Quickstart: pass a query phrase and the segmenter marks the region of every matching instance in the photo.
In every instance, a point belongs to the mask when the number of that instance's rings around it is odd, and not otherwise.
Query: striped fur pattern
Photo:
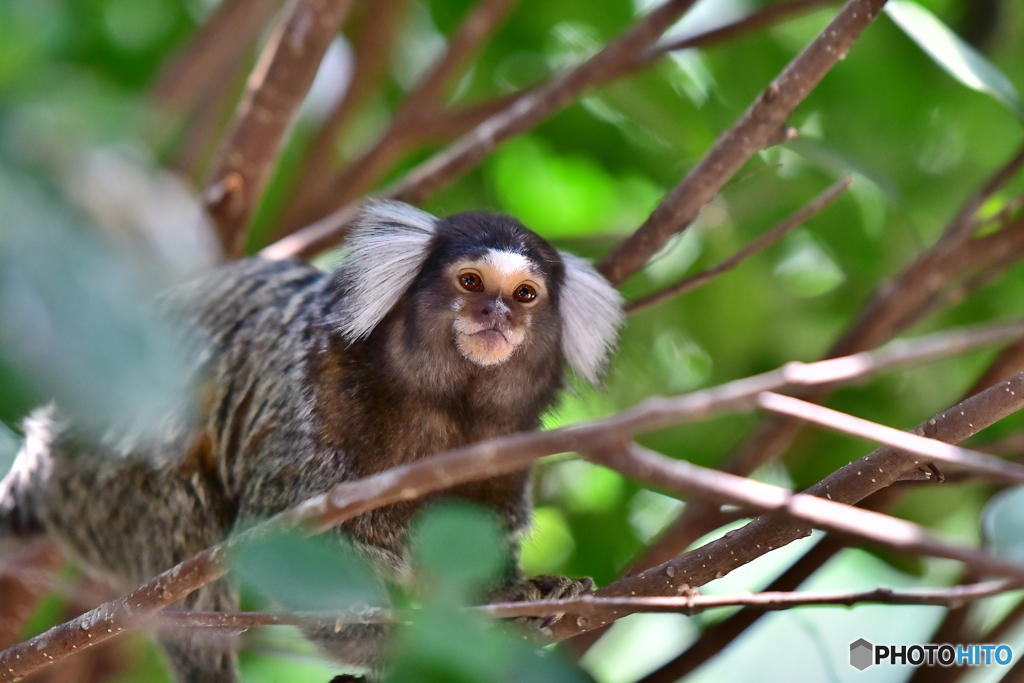
[[[162,303],[181,324],[182,342],[193,361],[194,400],[185,405],[156,442],[129,438],[130,432],[113,433],[98,441],[58,425],[50,411],[36,416],[13,471],[0,484],[0,538],[44,533],[124,591],[227,537],[234,530],[288,508],[335,485],[483,439],[535,428],[560,389],[565,360],[594,381],[603,367],[621,317],[617,295],[585,262],[559,253],[512,218],[473,212],[441,220],[402,204],[372,204],[355,232],[347,261],[335,275],[296,261],[241,260],[169,293]],[[448,265],[496,252],[519,255],[530,263],[549,288],[551,297],[530,309],[529,330],[508,361],[487,367],[468,361],[453,344],[454,300]],[[393,577],[406,577],[406,532],[414,515],[427,501],[409,501],[366,513],[339,528]],[[160,635],[179,682],[234,683],[238,679],[232,642],[178,633]],[[506,521],[511,548],[529,522],[528,474],[518,473],[458,487],[444,493],[490,506]],[[375,667],[388,630],[380,625],[357,625],[306,634],[340,662]],[[508,577],[506,595],[560,597],[589,589],[589,583],[549,577],[523,581],[516,568]],[[192,594],[182,606],[204,610],[237,609],[237,594],[221,580]]]

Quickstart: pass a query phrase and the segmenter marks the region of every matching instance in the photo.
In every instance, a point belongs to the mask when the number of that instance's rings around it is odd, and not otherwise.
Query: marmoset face
[[[561,356],[561,330],[559,290],[565,278],[565,267],[559,254],[544,240],[511,217],[494,214],[470,212],[439,220],[435,226],[433,243],[417,279],[410,288],[411,315],[405,322],[405,344],[414,339],[443,354],[454,354],[456,362],[482,367],[496,366],[518,359],[534,364],[542,357]]]
[[[522,254],[498,249],[489,249],[482,257],[458,261],[448,268],[446,273],[453,291],[452,310],[456,315],[452,325],[456,345],[461,354],[470,361],[483,366],[498,364],[508,359],[528,334],[537,308],[549,306],[546,277],[531,260]]]
[[[592,383],[598,382],[623,320],[621,295],[586,260],[554,249],[548,242],[508,215],[472,211],[441,219],[399,202],[373,202],[367,206],[349,238],[350,251],[335,280],[339,302],[329,321],[349,345],[367,339],[375,355],[385,350],[410,383],[437,388],[449,384],[458,377],[474,377],[473,369],[515,365],[522,372],[505,375],[520,392],[531,373],[550,379],[560,374],[563,361]]]

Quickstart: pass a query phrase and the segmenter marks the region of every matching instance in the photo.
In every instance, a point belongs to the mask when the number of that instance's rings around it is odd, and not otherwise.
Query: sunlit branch
[[[711,268],[683,279],[663,289],[643,297],[627,305],[626,310],[631,314],[684,294],[705,284],[717,276],[735,267],[748,258],[757,254],[778,241],[828,206],[851,186],[853,180],[852,176],[846,175],[799,210],[754,240],[734,255]]]
[[[286,135],[313,80],[323,56],[336,35],[353,0],[296,0],[289,7],[265,46],[249,78],[246,91],[237,109],[234,121],[214,163],[203,197],[205,206],[215,225],[221,244],[230,257],[240,256],[246,228],[273,170]]]
[[[540,457],[563,452],[593,452],[627,440],[637,434],[730,411],[752,408],[756,394],[796,383],[849,381],[917,359],[934,359],[942,342],[936,335],[896,347],[815,364],[791,363],[777,370],[682,396],[650,399],[633,408],[607,418],[544,432],[526,432],[489,440],[410,463],[354,482],[342,483],[226,543],[204,551],[161,574],[125,596],[0,653],[0,683],[17,680],[69,654],[141,625],[158,611],[228,573],[223,557],[227,544],[273,529],[300,527],[314,532],[325,530],[372,509],[418,498],[456,485],[525,469]],[[955,442],[1024,406],[1024,375],[973,398],[929,422],[929,436]],[[1021,335],[1021,323],[950,333],[947,349],[962,351]],[[645,588],[624,595],[661,594],[666,586],[664,574],[656,578],[656,587],[645,584],[652,580],[648,572],[613,584],[604,590],[621,591],[623,581],[638,580]],[[699,585],[682,571],[672,588],[686,584]],[[585,630],[578,624],[568,635]],[[847,495],[857,500],[858,488]],[[967,561],[985,564],[972,555]],[[1007,385],[1016,393],[1005,392]]]

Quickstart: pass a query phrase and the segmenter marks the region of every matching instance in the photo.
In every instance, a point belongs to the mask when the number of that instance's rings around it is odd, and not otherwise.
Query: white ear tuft
[[[338,274],[339,281],[345,292],[338,313],[340,331],[351,343],[369,334],[390,311],[407,290],[417,276],[428,253],[438,219],[432,215],[407,204],[395,201],[373,201],[363,209],[347,239],[348,250]]]
[[[566,271],[560,305],[562,321],[562,345],[565,358],[576,371],[593,384],[597,384],[607,364],[609,355],[617,343],[618,331],[624,320],[623,300],[619,292],[586,260],[565,252],[560,252]]]

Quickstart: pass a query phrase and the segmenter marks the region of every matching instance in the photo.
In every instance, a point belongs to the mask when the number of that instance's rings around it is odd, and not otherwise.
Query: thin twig
[[[891,281],[882,283],[854,323],[826,353],[824,358],[842,356],[880,345],[915,321],[915,312],[921,312],[923,304],[958,274],[985,267],[989,258],[1002,259],[1013,252],[1019,259],[1024,250],[1019,231],[1011,224],[996,233],[975,242],[984,242],[985,249],[967,249],[971,232],[961,230],[963,216],[971,215],[1020,168],[1023,146],[967,199],[955,218],[948,224],[943,234],[961,236],[957,241],[941,238]],[[690,503],[667,531],[635,562],[634,571],[640,571],[662,563],[677,555],[699,538],[720,526],[721,518],[714,506],[695,500]],[[802,424],[799,420],[782,416],[773,416],[763,422],[739,448],[721,465],[721,469],[734,474],[747,475],[769,460],[782,454],[799,432]],[[800,392],[800,398],[817,402],[824,400],[833,388],[825,385]]]
[[[337,155],[337,141],[345,132],[357,113],[386,76],[391,62],[390,56],[398,35],[399,20],[403,17],[408,4],[407,0],[379,0],[362,6],[366,17],[353,33],[357,36],[354,46],[354,69],[350,83],[341,99],[306,146],[304,160],[293,186],[291,205],[301,206],[317,195],[328,182],[334,170],[332,166]]]
[[[280,21],[260,56],[248,82],[247,90],[238,106],[234,123],[222,146],[204,191],[204,203],[215,224],[220,242],[231,257],[241,256],[245,230],[268,181],[286,134],[314,78],[324,54],[337,33],[353,0],[294,0]]]
[[[212,97],[227,83],[235,69],[242,61],[266,24],[281,5],[281,0],[224,0],[192,40],[165,66],[152,89],[154,98],[160,106],[179,112],[188,112]]]
[[[853,179],[852,175],[846,175],[799,210],[751,242],[737,253],[713,267],[691,276],[687,277],[672,285],[630,303],[626,308],[627,313],[632,314],[688,292],[702,286],[715,277],[735,267],[748,258],[759,253],[776,242],[828,206],[851,186]]]
[[[649,66],[670,51],[694,47],[708,47],[723,43],[738,36],[790,18],[828,4],[835,4],[836,0],[799,0],[795,2],[770,5],[732,23],[676,42],[652,47],[632,62],[625,62],[617,69],[605,73],[602,80],[594,80],[590,87],[596,87]],[[490,101],[460,109],[446,111],[444,115],[428,122],[421,132],[422,139],[446,139],[463,134],[504,110],[509,110],[544,86],[540,85],[497,97]],[[306,227],[295,238],[268,247],[263,254],[266,258],[284,258],[292,256],[310,256],[342,239],[347,226],[355,214],[354,206],[348,205]],[[772,139],[775,145],[785,140]]]
[[[1012,581],[994,580],[940,588],[909,590],[897,590],[885,587],[862,591],[747,592],[721,595],[694,595],[675,597],[650,597],[604,598],[588,595],[568,599],[497,603],[466,608],[466,612],[494,619],[547,616],[562,613],[585,614],[615,614],[621,616],[637,613],[676,613],[695,615],[711,609],[740,606],[765,611],[774,611],[805,607],[849,607],[861,604],[924,605],[958,606],[1020,589],[1021,585]],[[393,623],[414,618],[415,610],[396,610],[369,608],[350,612],[328,613],[279,612],[245,612],[231,613],[217,612],[163,611],[156,623],[162,626],[240,630],[279,625],[310,627],[326,627],[355,623]]]
[[[934,461],[966,468],[993,476],[1001,480],[1024,484],[1024,465],[972,450],[951,445],[889,427],[799,399],[770,392],[763,392],[757,396],[757,403],[761,408],[824,426],[838,432],[855,435],[918,455]]]
[[[502,141],[532,128],[549,116],[572,102],[586,89],[606,80],[610,74],[618,73],[619,64],[630,62],[647,49],[693,4],[694,0],[667,0],[627,31],[581,64],[565,74],[517,99],[506,109],[488,119],[445,149],[411,171],[400,181],[382,193],[383,197],[417,203],[434,191],[476,166]],[[330,215],[275,243],[260,253],[267,258],[282,258],[312,255],[339,240],[358,209],[352,203]]]
[[[604,448],[610,442],[626,441],[636,434],[751,406],[755,394],[795,383],[847,381],[916,359],[936,358],[938,337],[932,336],[918,345],[905,345],[897,351],[886,349],[848,359],[837,359],[818,364],[791,363],[777,370],[679,397],[649,399],[638,406],[608,418],[545,432],[527,432],[485,441],[389,470],[361,480],[340,484],[228,542],[202,552],[154,578],[125,597],[102,605],[77,619],[55,627],[37,637],[0,652],[0,683],[17,680],[56,660],[142,624],[160,610],[228,572],[222,560],[226,547],[240,538],[278,528],[302,527],[314,531],[323,531],[372,509],[416,498],[463,483],[524,469],[542,456],[569,451],[585,452]],[[971,405],[961,404],[961,415],[940,423],[939,435],[967,438],[965,420],[979,429],[1024,405],[1024,388],[1014,395],[1004,394],[1002,385],[976,397]],[[1021,335],[1020,323],[950,334],[950,347],[960,350]],[[1010,380],[1013,387],[1024,384],[1023,376]],[[663,577],[658,579],[658,589],[663,589]],[[650,580],[642,574],[636,579]]]
[[[447,50],[395,113],[387,129],[370,149],[339,172],[317,183],[315,194],[297,197],[289,214],[285,219],[285,231],[289,232],[350,202],[375,185],[387,170],[409,149],[437,129],[434,121],[445,118],[446,109],[444,100],[448,87],[465,69],[472,58],[501,24],[517,0],[480,0],[471,10],[454,35]]]
[[[705,629],[700,638],[682,653],[642,679],[639,683],[672,683],[687,675],[721,651],[760,618],[761,612],[741,610],[728,618]],[[793,564],[769,586],[767,590],[794,590],[846,545],[840,537],[827,536]],[[1017,345],[1011,345],[1000,354],[976,383],[963,396],[969,397],[1024,371],[1024,354],[1010,350]],[[861,506],[881,512],[891,509],[904,495],[905,489],[891,487],[877,492],[861,502]],[[981,449],[994,455],[1019,457],[1024,451],[1024,441],[1019,434],[1001,441],[987,444]],[[594,630],[572,640],[575,651],[584,651],[592,643]],[[984,642],[1000,642],[999,638],[992,637]],[[578,639],[586,642],[577,644]],[[944,683],[952,681],[943,679]]]
[[[790,543],[811,533],[807,525],[798,523],[777,514],[761,515],[743,527],[663,564],[635,575],[621,578],[597,592],[602,596],[645,595],[666,595],[684,585],[696,587],[718,578],[774,549]],[[920,424],[914,432],[948,443],[958,443],[1024,406],[1024,372],[971,397]],[[808,489],[805,494],[852,505],[922,467],[921,458],[908,455],[900,450],[886,446],[838,470]],[[605,621],[592,619],[585,623],[564,620],[553,626],[552,639],[559,640],[605,625]]]
[[[670,238],[690,225],[703,207],[714,198],[725,184],[752,156],[766,147],[775,133],[784,126],[786,119],[837,62],[842,59],[885,4],[885,0],[849,0],[832,21],[768,86],[733,127],[722,134],[701,160],[665,198],[640,228],[616,247],[600,264],[600,270],[611,283],[618,285],[640,270],[651,256],[660,250]]]

